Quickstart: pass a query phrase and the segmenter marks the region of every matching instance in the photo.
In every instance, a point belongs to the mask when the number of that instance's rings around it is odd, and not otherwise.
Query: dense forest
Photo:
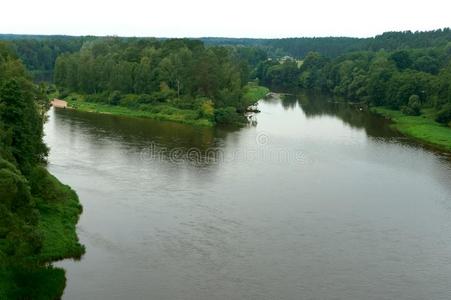
[[[269,57],[275,58],[279,58],[286,55],[296,58],[303,58],[310,52],[318,52],[327,57],[332,58],[354,51],[375,51],[382,50],[391,51],[412,48],[423,48],[439,46],[445,46],[451,39],[451,30],[448,28],[433,31],[417,32],[408,31],[396,32],[388,32],[369,38],[330,37],[298,38],[267,39],[231,38],[201,38],[208,45],[224,45],[235,46],[239,45],[246,46],[256,46],[266,50]]]
[[[40,36],[18,35],[0,35],[0,40],[9,41],[15,53],[19,56],[29,72],[36,81],[51,81],[53,77],[53,70],[56,59],[61,53],[71,53],[79,50],[81,47],[84,41],[92,39],[94,37],[81,37],[59,36]]]
[[[238,118],[250,103],[244,94],[249,78],[249,72],[259,61],[266,58],[264,52],[251,48],[206,47],[200,40],[176,39],[160,41],[153,39],[125,39],[112,37],[100,39],[85,43],[79,52],[60,55],[56,60],[54,72],[54,80],[63,97],[72,92],[88,95],[88,101],[148,110],[154,110],[162,104],[168,105],[172,108],[198,111],[198,118],[213,119],[217,123],[231,123]]]
[[[446,42],[440,38],[435,40],[436,32],[431,32],[431,42],[436,41],[438,45],[433,47],[417,48],[412,48],[390,51],[383,50],[373,51],[354,51],[334,58],[330,58],[318,52],[309,52],[300,65],[298,61],[289,59],[282,62],[271,60],[263,62],[258,66],[256,75],[262,80],[263,84],[284,89],[300,88],[325,92],[339,97],[343,100],[351,102],[358,102],[374,106],[385,106],[396,110],[400,110],[407,115],[419,115],[422,108],[432,108],[436,113],[435,118],[437,122],[448,124],[451,120],[451,35]],[[418,46],[429,45],[426,36]],[[423,35],[408,34],[415,40]],[[386,48],[392,48],[390,43],[392,39],[388,38]],[[395,38],[396,43],[401,42]]]
[[[298,59],[305,57],[310,52],[318,52],[330,59],[354,51],[376,51],[381,50],[390,51],[413,48],[426,48],[446,45],[451,39],[451,32],[449,28],[431,31],[419,32],[406,31],[400,32],[387,32],[377,36],[369,38],[327,37],[305,38],[262,39],[244,38],[227,38],[207,37],[199,39],[207,46],[252,47],[264,52],[269,57],[275,59],[288,55]],[[51,74],[57,56],[64,53],[72,53],[80,50],[84,42],[104,38],[91,36],[82,37],[70,36],[20,35],[6,34],[0,34],[0,40],[6,40],[11,42],[16,52],[26,66],[38,79],[51,80]],[[160,38],[156,40],[163,41],[167,39]],[[135,38],[119,38],[126,40]]]
[[[81,254],[84,250],[78,243],[75,233],[75,224],[81,211],[76,195],[70,188],[61,184],[47,172],[45,166],[48,149],[43,142],[43,124],[48,106],[48,101],[38,86],[32,83],[30,77],[12,48],[0,42],[0,299],[25,299],[56,298],[60,296],[65,284],[64,271],[46,266],[46,263],[54,259]]]

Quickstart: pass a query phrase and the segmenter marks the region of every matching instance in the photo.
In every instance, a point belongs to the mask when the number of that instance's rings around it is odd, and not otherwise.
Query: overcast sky
[[[428,30],[446,27],[451,27],[451,5],[449,0],[442,1],[434,0],[421,1],[387,0],[370,1],[364,0],[313,0],[309,1],[297,0],[254,1],[244,0],[212,0],[208,1],[194,0],[109,0],[102,1],[94,0],[27,0],[4,0],[0,7],[0,33],[45,34],[144,36],[171,37],[203,37],[207,36],[272,38],[277,37],[322,36],[347,36],[362,37],[373,36],[385,31],[402,30]]]

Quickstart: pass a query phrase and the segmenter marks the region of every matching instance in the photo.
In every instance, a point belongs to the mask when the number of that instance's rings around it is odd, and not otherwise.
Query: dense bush
[[[447,124],[451,127],[451,103],[450,103],[446,105],[438,112],[436,119],[436,121],[440,123]]]
[[[415,95],[411,95],[407,106],[402,106],[400,111],[407,115],[410,115],[415,116],[420,115],[421,111],[420,113],[421,104],[420,106],[420,100],[419,96]]]
[[[224,108],[216,109],[214,115],[215,122],[219,124],[234,124],[239,123],[244,121],[242,115],[238,114],[235,108],[233,107],[228,107]]]

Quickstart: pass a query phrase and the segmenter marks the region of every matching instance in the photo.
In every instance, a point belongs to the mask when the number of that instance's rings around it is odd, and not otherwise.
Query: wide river
[[[449,156],[412,143],[390,130],[385,120],[349,107],[328,103],[320,96],[303,96],[284,99],[274,98],[260,101],[260,112],[246,128],[232,130],[193,127],[175,123],[77,112],[68,110],[52,110],[45,128],[46,142],[50,146],[49,169],[54,175],[77,191],[84,208],[78,227],[78,234],[88,250],[80,261],[66,260],[55,264],[66,269],[68,279],[64,299],[326,299],[451,299],[451,161]]]

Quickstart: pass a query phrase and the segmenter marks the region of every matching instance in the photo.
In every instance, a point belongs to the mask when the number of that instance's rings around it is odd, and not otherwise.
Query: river
[[[263,99],[258,107],[261,111],[247,127],[239,129],[198,128],[175,123],[93,114],[61,109],[51,111],[45,128],[46,142],[50,147],[49,171],[77,191],[84,208],[78,227],[79,238],[88,249],[81,261],[65,260],[55,264],[66,269],[68,281],[63,299],[347,299],[451,299],[451,163],[449,157],[411,142],[391,130],[385,120],[350,107],[328,103],[320,96]]]

